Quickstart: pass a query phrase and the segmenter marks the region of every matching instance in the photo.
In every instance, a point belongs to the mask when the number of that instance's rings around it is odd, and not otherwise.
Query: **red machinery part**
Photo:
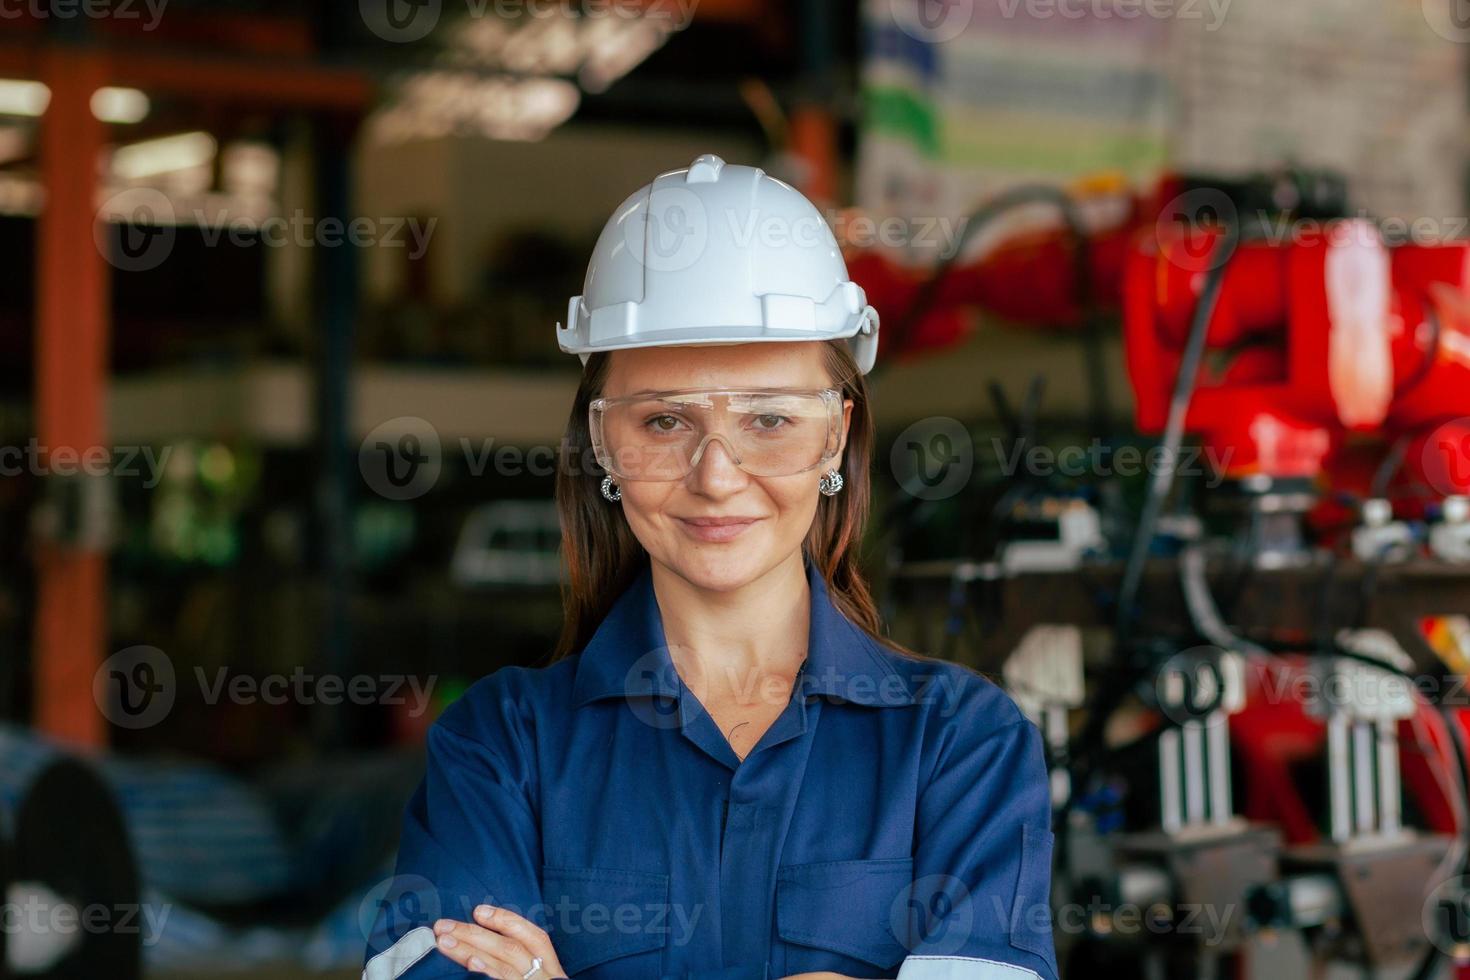
[[[1470,247],[1464,243],[1388,245],[1371,221],[1347,220],[1276,225],[1266,237],[1240,243],[1227,258],[1216,309],[1207,327],[1205,358],[1184,424],[1199,437],[1225,477],[1317,478],[1356,497],[1368,494],[1373,468],[1362,465],[1362,453],[1381,460],[1392,441],[1404,436],[1414,442],[1391,489],[1399,514],[1419,517],[1429,499],[1470,491]],[[949,266],[929,291],[930,270],[903,266],[874,248],[849,255],[849,271],[885,319],[880,338],[885,360],[957,344],[971,331],[971,306],[1017,324],[1052,328],[1074,326],[1080,318],[1074,244],[1064,226],[1028,230],[988,248],[978,258]],[[1167,180],[1149,198],[1127,197],[1113,222],[1088,234],[1091,299],[1103,309],[1122,303],[1127,362],[1140,432],[1155,434],[1164,429],[1185,344],[1222,228],[1163,222],[1157,204],[1175,189]]]
[[[1141,222],[1151,221],[1155,210],[1151,202],[1128,192],[1113,192],[1080,196],[1078,205],[1099,204],[1109,217],[1091,221],[1087,235],[1087,283],[1079,283],[1075,241],[1067,227],[1058,222],[1040,228],[1033,225],[940,269],[925,309],[912,323],[913,312],[936,272],[934,266],[906,266],[878,247],[848,250],[847,262],[850,278],[864,288],[868,300],[883,317],[879,354],[883,359],[952,346],[970,334],[972,308],[1012,324],[1054,331],[1081,328],[1084,294],[1089,306],[1116,311],[1122,303],[1122,284],[1132,242]],[[855,229],[861,216],[848,219]]]
[[[1305,693],[1319,688],[1319,681],[1306,657],[1281,657],[1252,663],[1247,670],[1247,701],[1242,710],[1230,718],[1231,744],[1242,762],[1244,815],[1250,819],[1280,825],[1287,844],[1307,844],[1321,839],[1324,829],[1317,824],[1323,808],[1312,801],[1326,792],[1326,784],[1304,788],[1298,766],[1325,758],[1325,723],[1307,712]],[[1435,708],[1421,703],[1415,718],[1399,723],[1401,770],[1404,790],[1428,830],[1439,833],[1455,833],[1455,820],[1445,788],[1449,768],[1457,765],[1441,718]],[[1470,711],[1456,708],[1452,715],[1470,740]]]
[[[1186,428],[1198,434],[1232,476],[1313,477],[1328,467],[1330,455],[1353,433],[1419,436],[1470,417],[1470,301],[1466,292],[1470,247],[1462,244],[1388,246],[1368,221],[1346,220],[1304,227],[1271,239],[1242,242],[1226,260],[1218,303],[1207,327],[1206,356],[1186,420]],[[1164,227],[1137,239],[1126,273],[1124,300],[1127,362],[1136,397],[1137,424],[1143,432],[1162,432],[1189,331],[1222,229],[1177,229]],[[1470,467],[1470,453],[1441,464],[1446,472]],[[1458,442],[1443,435],[1423,452],[1431,455]],[[1439,479],[1437,493],[1462,484]],[[1407,470],[1417,476],[1424,467],[1414,463]]]

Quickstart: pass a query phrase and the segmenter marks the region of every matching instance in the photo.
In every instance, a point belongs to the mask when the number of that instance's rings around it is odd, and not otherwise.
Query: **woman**
[[[885,641],[854,553],[866,517],[873,428],[863,376],[873,365],[878,324],[817,210],[794,189],[755,170],[705,156],[639,190],[619,207],[597,243],[583,296],[573,298],[558,344],[584,361],[557,486],[571,585],[558,659],[546,669],[503,669],[475,684],[431,729],[426,779],[407,810],[396,877],[380,904],[365,977],[662,978],[749,980],[804,976],[1055,980],[1048,897],[1051,850],[1048,788],[1038,733],[1003,692],[971,670],[913,655]]]

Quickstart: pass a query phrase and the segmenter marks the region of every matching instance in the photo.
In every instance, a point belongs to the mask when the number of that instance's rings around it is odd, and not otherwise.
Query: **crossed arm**
[[[530,921],[510,910],[482,905],[473,910],[473,923],[440,918],[434,925],[437,948],[445,955],[469,971],[504,980],[521,980],[526,969],[515,966],[540,957],[543,971],[551,978],[564,977],[564,972],[548,934]],[[795,975],[784,980],[855,980],[836,973],[824,972]]]

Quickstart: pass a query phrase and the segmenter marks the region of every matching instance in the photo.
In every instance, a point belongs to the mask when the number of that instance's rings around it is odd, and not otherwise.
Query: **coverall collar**
[[[683,688],[669,654],[653,584],[651,566],[646,562],[632,583],[617,600],[582,651],[577,665],[573,693],[576,706],[604,698],[661,696],[678,699]],[[825,581],[814,563],[803,557],[811,598],[808,654],[799,680],[803,693],[874,707],[912,705],[915,695],[908,680],[892,663],[901,656],[883,647],[841,613],[832,601]]]

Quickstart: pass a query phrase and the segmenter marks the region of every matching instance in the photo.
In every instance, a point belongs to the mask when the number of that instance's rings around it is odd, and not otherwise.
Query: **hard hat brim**
[[[811,330],[773,328],[760,325],[691,325],[654,331],[641,331],[632,335],[608,337],[595,341],[579,340],[576,335],[581,332],[558,325],[558,345],[563,352],[578,354],[584,365],[591,353],[665,346],[728,346],[751,343],[786,342],[818,342],[832,340],[847,340],[860,373],[867,374],[876,359],[879,319],[875,310],[868,305],[840,329],[829,332],[815,332]]]

